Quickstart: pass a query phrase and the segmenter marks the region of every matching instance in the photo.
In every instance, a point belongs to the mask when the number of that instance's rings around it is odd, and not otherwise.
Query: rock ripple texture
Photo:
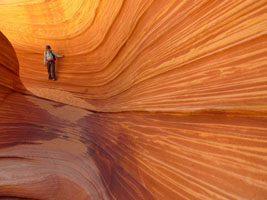
[[[28,0],[0,0],[0,189],[0,199],[102,199],[201,200],[206,199],[263,200],[267,199],[267,37],[267,0],[178,1],[174,0],[56,0],[52,1]],[[55,52],[66,56],[56,61],[57,82],[48,81],[46,68],[43,64],[43,53],[45,44],[50,44]]]

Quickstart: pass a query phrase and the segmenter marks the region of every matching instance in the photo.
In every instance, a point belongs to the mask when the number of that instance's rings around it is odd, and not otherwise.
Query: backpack
[[[56,57],[52,52],[51,50],[51,53],[53,57],[54,61],[56,61]]]
[[[56,56],[51,52],[53,51],[49,52],[52,54],[54,61],[56,61]],[[46,53],[47,53],[47,52],[46,51]]]

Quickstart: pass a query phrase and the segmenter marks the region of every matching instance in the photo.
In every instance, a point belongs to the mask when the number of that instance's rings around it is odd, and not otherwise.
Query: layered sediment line
[[[63,0],[51,1],[26,1],[15,0],[0,2],[0,12],[2,16],[0,24],[0,65],[0,197],[6,198],[43,199],[116,199],[120,200],[129,199],[162,199],[167,200],[198,199],[243,200],[248,199],[263,200],[267,198],[267,123],[266,16],[265,11],[267,7],[266,1],[229,1],[193,1],[139,0],[67,1]],[[50,44],[55,52],[65,56],[56,60],[57,81],[48,81],[46,68],[43,64],[43,53],[45,44]]]
[[[161,111],[168,112],[191,111],[205,109],[261,109],[267,99],[266,64],[266,20],[265,10],[267,6],[265,1],[252,0],[248,1],[238,1],[224,0],[219,2],[205,1],[198,2],[184,1],[135,1],[129,0],[85,1],[64,1],[42,2],[35,1],[31,3],[21,2],[1,5],[1,12],[3,17],[0,23],[0,28],[14,46],[20,65],[20,76],[26,88],[35,95],[60,102],[92,110],[109,112],[130,111]],[[58,59],[56,68],[58,79],[57,83],[47,82],[47,76],[46,67],[42,65],[44,48],[46,44],[50,44],[56,53],[65,55],[64,59]],[[52,90],[40,90],[40,88]]]

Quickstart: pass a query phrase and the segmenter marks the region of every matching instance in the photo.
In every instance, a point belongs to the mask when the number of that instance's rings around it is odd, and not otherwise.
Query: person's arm
[[[52,50],[52,54],[57,57],[63,57],[63,55],[59,55],[57,54],[53,51]]]
[[[44,64],[46,64],[46,52],[44,52]]]

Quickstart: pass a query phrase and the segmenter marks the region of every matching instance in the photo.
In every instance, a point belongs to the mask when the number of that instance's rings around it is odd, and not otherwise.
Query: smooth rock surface
[[[209,109],[262,109],[267,99],[266,62],[266,32],[267,18],[265,14],[267,3],[263,0],[252,0],[246,1],[240,0],[204,1],[150,0],[94,0],[66,1],[62,0],[52,1],[22,1],[13,0],[3,2],[0,8],[2,17],[0,23],[0,29],[10,41],[14,47],[20,64],[20,76],[26,88],[35,95],[49,99],[97,111],[131,111],[135,110],[164,111],[168,112]],[[50,44],[57,53],[65,55],[65,58],[57,60],[57,69],[58,79],[57,83],[47,82],[47,74],[46,69],[43,65],[43,54],[46,44]]]
[[[235,1],[225,0],[221,1],[131,0],[84,0],[78,1],[0,0],[0,7],[0,77],[0,197],[8,199],[128,199],[197,200],[210,199],[263,200],[267,198],[267,79],[266,1]],[[57,60],[57,82],[48,81],[46,68],[43,64],[43,52],[46,44],[50,44],[55,52],[66,56]]]

